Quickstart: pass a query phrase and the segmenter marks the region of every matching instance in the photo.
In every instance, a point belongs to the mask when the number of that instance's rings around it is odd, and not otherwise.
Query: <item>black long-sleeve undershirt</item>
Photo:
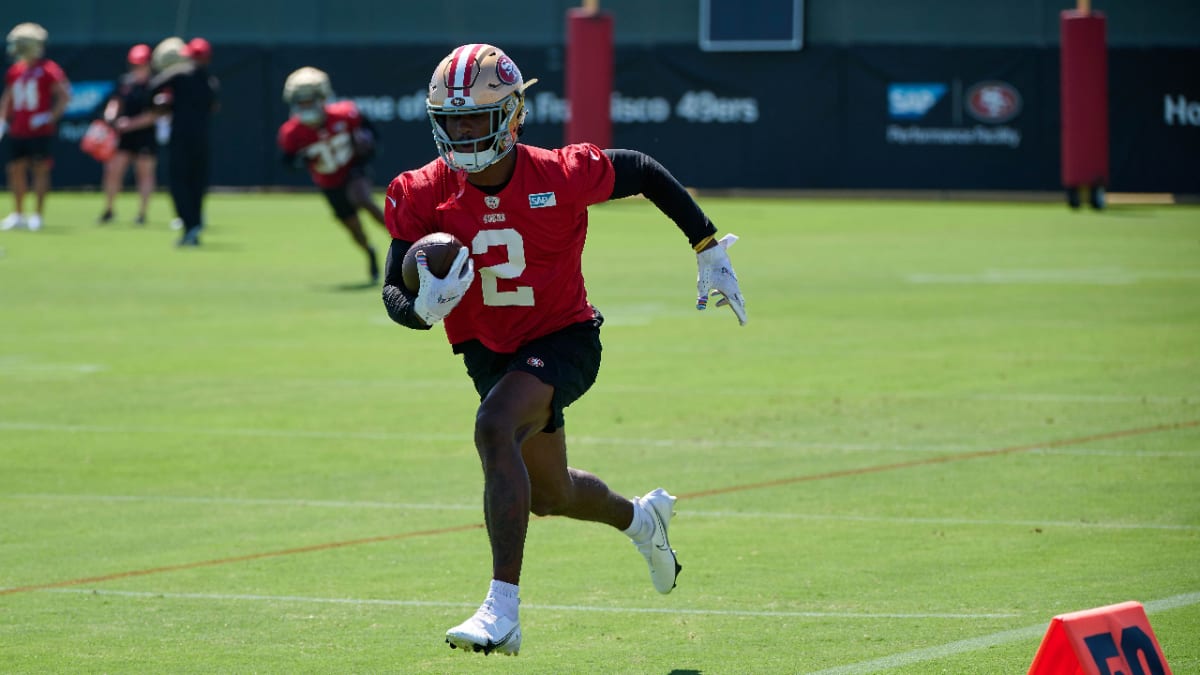
[[[693,246],[716,232],[716,228],[687,191],[670,172],[652,157],[639,151],[622,149],[609,149],[604,151],[614,166],[614,186],[609,200],[618,199],[640,194],[647,198],[683,232]],[[393,239],[386,259],[383,290],[383,300],[390,318],[401,325],[416,329],[430,329],[412,310],[416,293],[405,288],[401,274],[401,263],[412,242]]]
[[[692,197],[673,175],[655,159],[640,151],[620,149],[609,149],[604,151],[613,164],[615,177],[613,191],[609,199],[616,199],[642,194],[679,227],[693,246],[715,233],[716,229]]]

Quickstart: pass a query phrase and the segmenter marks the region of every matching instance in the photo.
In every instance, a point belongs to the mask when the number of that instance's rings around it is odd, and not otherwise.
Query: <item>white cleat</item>
[[[461,649],[465,652],[483,652],[486,656],[493,652],[516,656],[521,646],[522,636],[519,622],[495,614],[490,600],[486,600],[470,619],[447,631],[446,642],[453,648]]]
[[[633,500],[650,515],[654,522],[655,528],[649,541],[634,544],[648,563],[651,579],[657,591],[663,594],[671,593],[676,584],[676,577],[682,569],[676,558],[675,552],[670,546],[668,535],[668,527],[671,518],[674,514],[673,507],[676,498],[670,495],[663,488],[658,488],[642,497]]]
[[[23,226],[25,224],[23,215],[19,213],[11,213],[0,222],[0,230],[6,231]]]
[[[27,226],[30,231],[37,231],[41,229],[42,225],[42,218],[40,214],[33,214],[28,217],[26,222]]]

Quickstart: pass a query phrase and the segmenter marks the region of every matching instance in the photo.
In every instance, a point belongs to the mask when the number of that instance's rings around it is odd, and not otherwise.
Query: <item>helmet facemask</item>
[[[522,95],[512,93],[497,104],[457,108],[429,106],[429,112],[432,123],[434,139],[440,155],[451,168],[472,173],[479,172],[497,162],[510,152],[515,146],[520,133],[525,113]],[[488,120],[487,133],[476,138],[457,140],[452,139],[446,128],[451,117],[486,114]]]
[[[316,127],[323,123],[325,118],[325,113],[324,109],[325,99],[314,97],[298,99],[293,100],[290,107],[290,114],[298,118],[300,122],[308,126]]]
[[[537,80],[525,82],[515,64],[503,51],[490,45],[470,44],[458,48],[442,61],[433,74],[426,103],[439,156],[454,170],[477,173],[498,162],[512,151],[521,132],[526,113],[523,90]],[[456,117],[486,115],[485,131],[469,139],[454,139],[449,131],[450,121]]]

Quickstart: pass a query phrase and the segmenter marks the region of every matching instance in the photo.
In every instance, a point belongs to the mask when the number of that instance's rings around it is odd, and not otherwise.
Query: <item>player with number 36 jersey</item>
[[[359,209],[365,209],[381,226],[384,222],[384,213],[372,199],[367,166],[374,154],[375,134],[373,126],[352,101],[334,101],[331,81],[325,72],[313,67],[303,67],[290,74],[284,85],[283,99],[290,107],[290,116],[280,127],[277,140],[285,166],[296,169],[307,168],[313,182],[321,189],[335,216],[367,257],[371,282],[376,283],[379,277],[378,257],[367,237],[358,214]]]
[[[294,156],[307,167],[314,183],[321,188],[329,188],[344,185],[353,165],[362,159],[356,152],[354,135],[363,129],[363,118],[353,101],[346,100],[324,104],[324,119],[320,126],[311,127],[296,116],[291,117],[280,127],[278,143],[283,153]]]

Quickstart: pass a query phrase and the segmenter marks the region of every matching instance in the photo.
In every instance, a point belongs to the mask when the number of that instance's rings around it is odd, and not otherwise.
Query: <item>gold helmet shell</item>
[[[10,56],[20,59],[34,60],[41,57],[44,53],[45,44],[48,39],[48,31],[38,23],[26,22],[15,26],[7,35],[7,52]]]
[[[153,70],[158,72],[175,65],[188,62],[186,44],[180,37],[173,36],[164,39],[156,45],[152,53],[151,62]]]
[[[526,116],[524,93],[536,80],[525,81],[515,62],[500,49],[490,44],[473,43],[457,47],[439,63],[431,77],[426,104],[439,154],[451,168],[472,173],[481,171],[507,155],[515,146]],[[490,130],[486,135],[471,139],[452,139],[446,131],[446,119],[458,115],[486,114],[490,116]]]
[[[323,71],[314,67],[306,66],[294,71],[286,78],[283,91],[283,102],[293,105],[298,102],[332,98],[333,92],[329,76]]]

